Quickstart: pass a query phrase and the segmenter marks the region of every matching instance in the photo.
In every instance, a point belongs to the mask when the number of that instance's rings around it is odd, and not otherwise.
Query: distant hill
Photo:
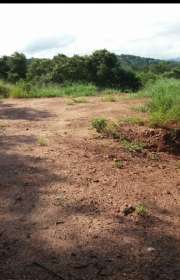
[[[164,60],[150,58],[142,57],[133,55],[129,55],[121,54],[122,55],[118,55],[119,60],[124,67],[126,68],[139,69],[143,69],[143,68],[148,66],[152,64],[157,64],[163,61]]]
[[[168,61],[179,62],[180,62],[180,57],[176,57],[178,58],[173,58]]]

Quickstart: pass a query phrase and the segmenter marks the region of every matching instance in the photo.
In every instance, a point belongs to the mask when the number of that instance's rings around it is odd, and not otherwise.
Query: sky
[[[0,36],[1,40],[0,47],[0,56],[5,55],[10,55],[16,51],[25,53],[28,58],[33,57],[47,57],[51,58],[58,53],[62,53],[71,56],[75,54],[83,55],[90,54],[95,50],[100,49],[106,49],[117,54],[129,54],[162,59],[168,59],[180,57],[180,4],[0,4]]]

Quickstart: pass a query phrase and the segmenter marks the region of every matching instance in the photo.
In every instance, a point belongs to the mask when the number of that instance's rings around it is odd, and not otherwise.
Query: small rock
[[[18,196],[15,201],[15,202],[19,202],[22,201],[22,197],[20,196]]]
[[[57,220],[56,225],[63,224],[64,223],[63,219],[62,221],[58,221]]]
[[[99,182],[99,179],[94,179],[93,182]]]
[[[148,252],[152,252],[156,250],[156,249],[152,247],[148,247],[147,250]]]
[[[76,255],[77,254],[73,252],[72,251],[71,256],[75,257]]]
[[[31,234],[29,233],[25,236],[29,239],[31,238]]]
[[[132,206],[130,206],[125,208],[124,207],[123,212],[124,216],[126,216],[134,212],[135,210],[136,209]]]

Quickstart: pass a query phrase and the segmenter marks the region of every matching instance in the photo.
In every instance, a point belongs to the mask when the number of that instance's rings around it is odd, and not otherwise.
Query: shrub
[[[114,139],[119,139],[120,137],[119,128],[118,124],[114,123],[116,122],[109,121],[103,132],[104,132],[104,134],[108,137],[112,137]]]
[[[9,97],[10,91],[10,87],[5,84],[4,82],[0,81],[0,96],[1,98],[5,98]]]
[[[92,127],[96,129],[97,132],[100,133],[104,132],[106,127],[107,127],[107,120],[104,118],[94,118],[96,119],[92,120]]]

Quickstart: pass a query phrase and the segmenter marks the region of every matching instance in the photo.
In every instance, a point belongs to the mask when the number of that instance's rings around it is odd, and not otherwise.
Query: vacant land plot
[[[98,136],[91,126],[92,118],[101,117],[116,120],[133,117],[144,118],[144,113],[132,111],[132,106],[139,106],[144,100],[121,98],[116,102],[104,102],[101,97],[88,97],[86,102],[68,102],[66,98],[17,100],[6,99],[0,103],[0,253],[0,279],[53,280],[57,279],[66,280],[93,280],[97,279],[118,280],[176,280],[180,279],[180,159],[178,155],[165,152],[133,152],[125,142],[126,146],[116,140]]]

